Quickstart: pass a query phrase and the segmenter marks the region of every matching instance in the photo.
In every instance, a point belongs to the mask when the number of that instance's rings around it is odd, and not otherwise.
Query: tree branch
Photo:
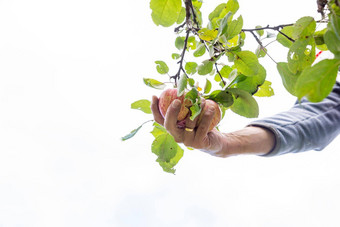
[[[295,24],[282,24],[284,25],[280,25],[272,27],[271,27],[268,25],[265,27],[250,29],[242,29],[243,32],[252,32],[262,30],[268,29],[277,31],[278,32],[284,36],[288,39],[293,42],[295,42],[295,40],[285,34],[281,31],[282,28],[290,26],[292,26]]]

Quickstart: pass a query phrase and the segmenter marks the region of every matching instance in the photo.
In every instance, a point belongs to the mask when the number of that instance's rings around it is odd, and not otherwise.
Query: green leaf
[[[214,29],[218,27],[219,25],[219,20],[223,18],[230,12],[233,14],[235,14],[239,8],[239,4],[237,0],[230,0],[226,3],[219,4],[208,16],[210,23],[211,29]]]
[[[319,50],[326,51],[328,50],[327,45],[326,46],[324,36],[327,31],[327,28],[325,28],[319,31],[316,31],[314,35],[314,39],[316,44],[316,46]]]
[[[254,76],[250,77],[244,77],[246,76],[238,77],[235,82],[236,83],[235,87],[246,91],[252,94],[254,94],[258,89],[258,87],[262,85],[265,81],[266,76],[266,72],[265,68],[261,65],[259,64],[260,68],[259,66],[258,74]]]
[[[186,10],[183,6],[178,17],[176,23],[179,24],[183,23],[183,22],[186,17]]]
[[[224,119],[226,112],[229,108],[226,108],[222,106],[223,107],[220,107],[222,113],[221,120]]]
[[[151,103],[150,101],[145,99],[141,99],[141,100],[136,101],[131,104],[131,109],[135,109],[143,111],[145,113],[149,114],[153,113],[151,111],[150,105],[151,107]]]
[[[237,0],[228,0],[225,10],[228,10],[228,12],[233,12],[231,13],[235,14],[239,8],[239,4]]]
[[[196,73],[197,71],[198,64],[195,62],[187,62],[185,65],[185,69],[186,73],[192,75]]]
[[[189,77],[188,82],[191,87],[195,87],[195,80],[193,78],[190,78]]]
[[[329,29],[328,29],[324,35],[324,39],[325,43],[327,46],[328,50],[329,50],[335,55],[339,55],[340,53],[340,41],[333,30]]]
[[[212,85],[210,81],[211,80],[206,79],[206,81],[204,89],[204,94],[207,94],[211,91]]]
[[[201,113],[201,106],[197,103],[193,104],[190,108],[190,112],[191,114],[190,116],[190,120],[194,121],[193,120]]]
[[[200,10],[200,6],[197,6],[202,3],[201,1],[199,4],[195,4],[194,0],[193,3],[193,9],[196,16],[196,19],[199,27],[202,27],[202,22],[203,22],[202,18],[202,14]]]
[[[232,96],[231,93],[227,92],[223,90],[215,90],[209,95],[204,97],[207,99],[210,99],[216,102],[226,108],[232,105],[234,101]]]
[[[152,88],[159,89],[161,90],[165,88],[166,85],[163,83],[154,79],[147,78],[143,78],[144,83],[148,86]]]
[[[120,139],[123,141],[125,141],[131,138],[136,135],[137,132],[141,129],[143,125],[142,125],[137,128],[133,130],[128,134]]]
[[[205,41],[209,41],[213,40],[217,37],[218,31],[216,30],[212,30],[205,28],[203,28],[198,31],[199,38]]]
[[[166,27],[168,27],[174,24],[178,19],[181,13],[182,7],[182,1],[180,0],[151,0],[150,3],[150,7],[152,11],[151,15],[154,23],[158,26],[159,25]]]
[[[316,27],[316,22],[313,17],[307,16],[299,19],[293,26],[292,37],[294,40],[301,39],[306,39],[310,38],[310,36],[314,34]]]
[[[175,41],[175,47],[179,50],[183,50],[183,49],[185,45],[185,37],[178,36]]]
[[[167,134],[161,134],[155,138],[155,139],[152,144],[151,149],[153,153],[157,155],[157,157],[158,157],[156,161],[158,162],[165,172],[174,173],[175,173],[175,171],[174,167],[182,157],[184,152],[182,148],[176,143],[174,139],[170,134],[166,133]]]
[[[128,134],[121,138],[122,141],[125,141],[131,138],[136,135],[137,132],[141,129],[143,125],[151,121],[150,119],[149,121],[147,121],[142,124],[137,128],[133,130]]]
[[[231,110],[237,114],[249,118],[254,118],[258,117],[259,113],[259,108],[257,103],[255,99],[247,92],[237,88],[232,88],[227,90],[233,94],[235,98],[234,103],[231,107]]]
[[[258,58],[263,57],[265,57],[267,52],[267,49],[266,48],[261,46],[260,44],[255,51],[255,53]]]
[[[179,59],[180,58],[180,54],[174,53],[172,55],[172,59],[175,60]]]
[[[201,43],[194,52],[193,55],[195,57],[199,57],[204,55],[206,51],[205,45],[202,43]]]
[[[288,48],[290,48],[293,43],[293,42],[286,37],[287,36],[291,38],[292,36],[293,30],[294,30],[293,26],[288,26],[281,29],[281,32],[284,34],[278,33],[276,39],[279,43]],[[286,36],[282,35],[285,34]]]
[[[202,5],[203,1],[201,0],[192,0],[192,2],[193,6],[197,9],[200,9]]]
[[[186,94],[185,99],[189,99],[191,103],[190,112],[190,120],[194,120],[201,112],[201,99],[196,88],[193,88]]]
[[[153,127],[154,125],[153,131],[152,129],[151,133],[155,138],[162,134],[166,134],[168,133],[166,129],[161,125],[156,122],[154,122]]]
[[[280,75],[284,86],[289,93],[295,96],[296,96],[295,88],[296,84],[296,82],[300,74],[300,73],[295,74],[290,71],[288,67],[288,63],[283,62],[279,62],[277,65],[277,69]]]
[[[324,35],[328,29],[326,28],[323,29],[319,31],[317,31],[314,33],[314,37],[316,45],[323,45],[324,43]]]
[[[272,83],[269,81],[265,81],[258,89],[258,90],[254,95],[254,96],[261,97],[270,97],[274,95],[274,91],[272,87],[271,86]]]
[[[183,74],[182,74],[179,79],[177,90],[177,96],[179,97],[183,95],[187,86],[188,82],[187,76]]]
[[[296,40],[292,45],[289,50],[288,55],[288,67],[290,71],[294,74],[295,74],[304,70],[303,69],[309,66],[314,62],[315,58],[315,42],[313,37],[308,38],[310,39],[304,39]]]
[[[216,74],[214,78],[215,81],[217,82],[221,82],[222,81],[220,75],[218,74]]]
[[[185,98],[185,99],[189,99],[192,103],[196,103],[198,101],[199,95],[198,97],[198,92],[196,88],[192,88],[189,92],[186,93]]]
[[[228,22],[232,15],[232,12],[228,12],[223,18],[220,23],[218,30],[218,36],[225,34],[227,30],[228,26]]]
[[[228,78],[229,80],[230,74],[233,70],[230,66],[226,65],[225,66],[224,65],[220,71],[220,73],[223,78]]]
[[[340,59],[325,59],[312,66],[305,69],[299,77],[296,83],[296,87],[295,88],[297,97],[300,99],[305,96],[309,101],[314,102],[319,102],[329,95],[335,83],[340,63]]]
[[[340,40],[340,16],[339,16],[332,14],[330,16],[330,24],[333,31],[339,40]]]
[[[264,30],[256,30],[256,32],[259,36],[263,36],[264,34]],[[254,28],[258,29],[263,27],[261,26],[259,26],[259,25]]]
[[[228,40],[238,35],[241,31],[243,27],[243,19],[241,15],[235,20],[232,20],[228,25],[225,35]]]
[[[195,50],[197,46],[197,42],[194,36],[190,36],[188,39],[187,44],[187,49]]]
[[[214,63],[212,61],[206,60],[204,61],[203,61],[201,65],[198,66],[198,74],[201,75],[206,75],[210,73],[213,69],[213,65]]]
[[[158,73],[163,74],[167,74],[169,71],[169,69],[167,65],[164,61],[155,61],[156,65],[157,63],[156,68]]]
[[[233,69],[228,76],[229,81],[230,81],[232,84],[234,80],[235,81],[238,75],[239,75],[237,69]],[[231,84],[227,85],[230,86],[230,85]]]
[[[238,71],[246,76],[253,76],[257,74],[259,69],[259,64],[257,56],[252,52],[250,51],[241,51],[239,52],[238,52],[233,53],[237,56],[234,62],[234,64]]]
[[[215,74],[215,69],[213,68],[211,72],[208,74],[211,76]]]
[[[208,18],[211,22],[212,21],[216,18],[223,18],[226,15],[224,15],[221,17],[220,16],[221,14],[225,9],[227,5],[226,3],[222,3],[220,4],[209,14]]]

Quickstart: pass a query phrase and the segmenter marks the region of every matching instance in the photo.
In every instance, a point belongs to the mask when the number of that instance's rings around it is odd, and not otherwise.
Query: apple
[[[175,99],[179,99],[182,103],[180,111],[177,118],[177,126],[180,128],[185,128],[186,122],[186,118],[191,115],[190,114],[191,101],[189,100],[184,98],[185,94],[179,97],[177,95],[177,89],[175,88],[171,88],[173,89],[168,89],[162,92],[159,98],[159,102],[158,104],[160,112],[164,118],[167,111],[167,110],[170,105]],[[221,119],[221,112],[219,107],[217,103],[212,100],[205,100],[205,106],[202,111],[199,117],[197,124],[199,124],[201,121],[205,112],[207,111],[209,107],[211,107],[215,109],[214,115],[213,119],[209,128],[209,132],[210,131],[217,126]]]
[[[189,102],[185,101],[184,102],[184,98],[185,94],[179,97],[177,95],[177,89],[175,88],[171,88],[173,89],[168,89],[162,92],[159,98],[159,110],[164,118],[167,111],[167,110],[170,105],[175,99],[179,99],[181,102],[182,103],[180,111],[177,118],[178,121],[182,121],[185,120],[189,113],[189,109],[191,105],[190,100]]]
[[[203,117],[205,112],[210,108],[214,108],[214,115],[208,131],[210,131],[214,129],[217,126],[221,119],[221,111],[218,105],[215,101],[207,99],[206,101],[205,99],[205,105],[199,116],[199,118],[197,124],[199,125],[202,120]]]

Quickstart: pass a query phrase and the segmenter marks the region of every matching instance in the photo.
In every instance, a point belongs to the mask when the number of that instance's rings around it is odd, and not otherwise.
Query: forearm
[[[254,127],[246,127],[240,130],[234,132],[228,133],[224,133],[224,138],[222,144],[223,144],[222,149],[220,152],[220,156],[225,157],[244,154],[260,155],[264,155],[272,150],[275,144],[275,136],[271,131],[261,127]]]

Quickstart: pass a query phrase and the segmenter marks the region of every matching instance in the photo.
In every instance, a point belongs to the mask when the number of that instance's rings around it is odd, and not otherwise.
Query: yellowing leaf
[[[274,95],[274,91],[272,87],[271,86],[272,83],[269,81],[265,81],[258,89],[258,90],[254,95],[254,96],[261,97],[270,97]]]
[[[205,41],[209,41],[213,40],[217,37],[218,31],[216,30],[210,30],[206,28],[204,28],[198,31],[198,32],[200,39],[201,39]]]

